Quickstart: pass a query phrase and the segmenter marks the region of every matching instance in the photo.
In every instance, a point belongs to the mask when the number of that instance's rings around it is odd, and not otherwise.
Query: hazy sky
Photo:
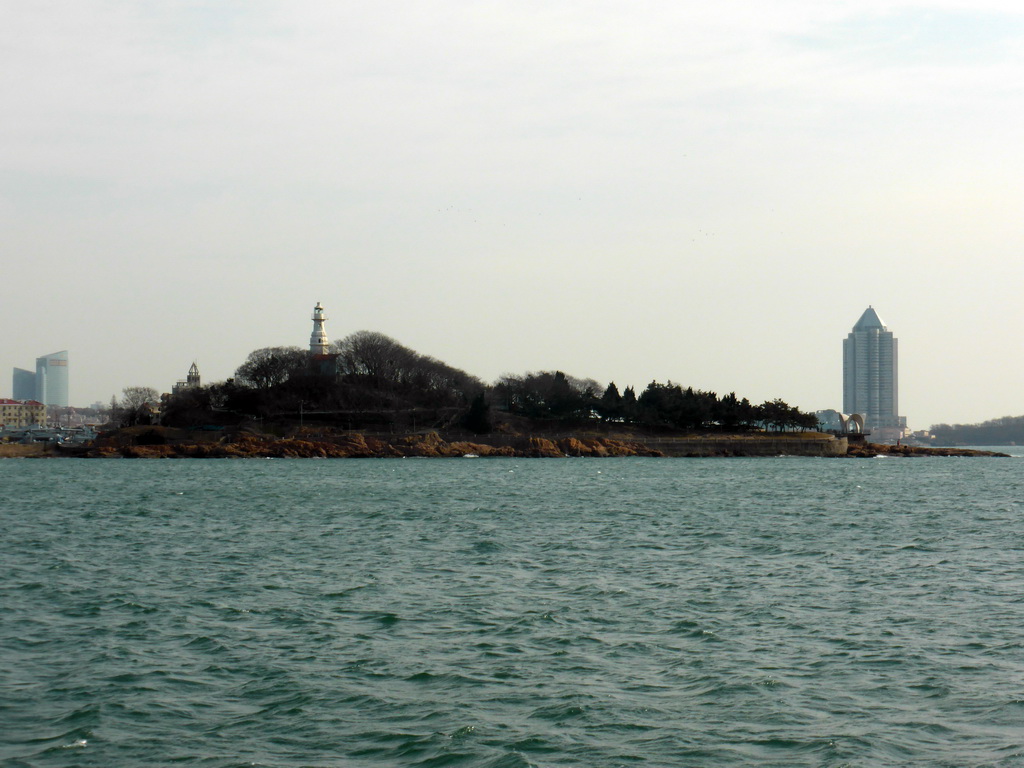
[[[69,349],[72,404],[84,405],[136,384],[166,390],[197,361],[205,381],[226,379],[254,348],[308,344],[312,306],[324,302],[331,339],[373,329],[490,381],[507,372],[553,369],[641,390],[652,378],[762,400],[777,397],[810,410],[842,405],[842,340],[870,303],[900,341],[900,409],[914,428],[1024,414],[1024,12],[1018,2],[975,0],[908,2],[793,0],[570,2],[562,0],[379,2],[219,0],[183,2],[0,0],[0,245],[3,279],[0,395],[10,396],[12,366],[32,368],[37,355]]]

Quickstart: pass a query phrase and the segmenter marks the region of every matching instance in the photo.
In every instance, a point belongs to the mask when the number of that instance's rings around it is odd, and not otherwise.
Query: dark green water
[[[1014,459],[455,460],[1,461],[0,760],[4,766],[484,766],[1024,766],[1024,460]]]

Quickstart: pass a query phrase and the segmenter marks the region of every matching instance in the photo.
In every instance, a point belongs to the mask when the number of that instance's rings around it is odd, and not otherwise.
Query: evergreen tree
[[[493,427],[490,416],[490,407],[486,401],[484,393],[481,391],[472,401],[464,419],[463,424],[465,428],[476,434],[486,434],[491,432]]]
[[[637,423],[639,412],[637,398],[633,387],[629,386],[623,392],[620,406],[622,417],[627,423]]]
[[[622,406],[623,398],[614,382],[610,382],[597,404],[597,410],[602,420],[609,421],[620,419],[622,416]]]

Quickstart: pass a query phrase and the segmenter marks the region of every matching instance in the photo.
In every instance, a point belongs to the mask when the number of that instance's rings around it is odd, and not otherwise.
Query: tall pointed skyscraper
[[[888,330],[874,309],[868,306],[843,343],[844,392],[843,409],[847,414],[858,413],[864,415],[866,428],[881,436],[890,430],[897,432],[906,427],[906,419],[898,415],[898,343],[892,332]]]

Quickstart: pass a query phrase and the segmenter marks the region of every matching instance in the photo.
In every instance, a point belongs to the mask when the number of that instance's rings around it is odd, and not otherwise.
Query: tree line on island
[[[1024,445],[1024,416],[1006,416],[975,424],[941,424],[933,425],[930,430],[936,443],[940,445],[965,446],[991,446]]]
[[[269,347],[252,351],[229,380],[201,387],[182,388],[161,398],[160,419],[165,425],[186,427],[235,423],[247,419],[315,421],[349,429],[465,429],[480,435],[491,432],[499,412],[555,427],[575,428],[596,423],[627,425],[657,430],[690,431],[808,430],[817,428],[817,418],[777,399],[756,405],[732,392],[724,396],[673,383],[652,381],[638,396],[631,386],[620,392],[614,381],[603,387],[592,379],[579,379],[559,371],[506,375],[489,385],[469,373],[408,348],[380,332],[360,331],[334,343],[330,355],[316,355],[297,347]],[[128,387],[121,401],[111,403],[122,425],[148,422],[147,401],[158,398],[154,390],[143,387]]]

